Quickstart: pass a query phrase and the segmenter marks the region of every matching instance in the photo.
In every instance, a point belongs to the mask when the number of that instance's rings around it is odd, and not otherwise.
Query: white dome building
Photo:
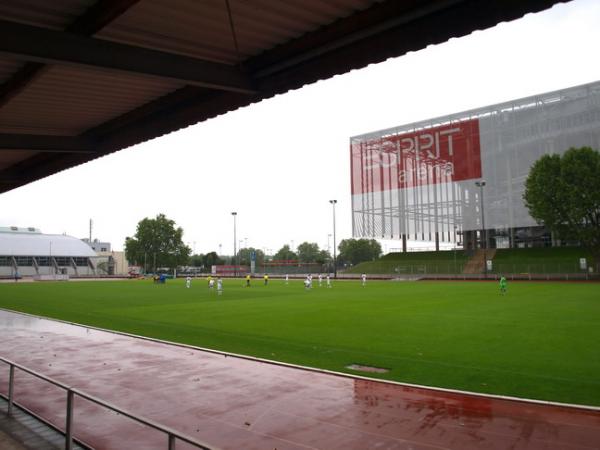
[[[56,275],[81,276],[94,275],[96,271],[94,260],[96,254],[87,244],[72,236],[43,234],[38,228],[0,227],[0,277],[31,276],[39,276],[43,277]]]

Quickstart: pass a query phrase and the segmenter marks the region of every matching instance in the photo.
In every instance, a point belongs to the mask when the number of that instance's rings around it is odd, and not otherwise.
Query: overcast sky
[[[89,218],[94,221],[93,238],[112,242],[113,249],[122,250],[125,237],[133,235],[139,220],[162,212],[184,229],[184,241],[198,253],[221,249],[222,254],[233,253],[233,230],[232,211],[237,211],[237,237],[245,245],[277,251],[282,245],[310,241],[327,248],[328,234],[332,234],[332,209],[328,199],[337,199],[337,240],[352,237],[349,142],[350,136],[599,80],[600,2],[596,0],[576,0],[551,9],[413,53],[302,88],[127,149],[0,195],[0,226],[34,226],[46,233],[62,233],[87,238]],[[396,241],[381,242],[388,249],[400,246]]]

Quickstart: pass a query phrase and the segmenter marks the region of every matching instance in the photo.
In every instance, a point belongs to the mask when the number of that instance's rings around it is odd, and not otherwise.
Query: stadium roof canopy
[[[143,0],[3,0],[0,4],[0,193],[118,150],[302,86],[457,37],[548,8],[560,0]]]
[[[74,237],[63,235],[53,235],[43,234],[39,232],[13,232],[0,230],[0,256],[33,256],[42,257],[46,256],[75,257],[95,257],[96,253],[84,242]]]

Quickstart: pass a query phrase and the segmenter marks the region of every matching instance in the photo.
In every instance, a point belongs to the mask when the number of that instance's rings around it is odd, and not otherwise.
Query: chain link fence
[[[412,261],[408,263],[392,262],[375,262],[369,263],[368,269],[363,269],[369,274],[391,277],[426,277],[448,275],[454,278],[476,278],[486,275],[496,278],[502,275],[512,278],[535,279],[589,279],[598,277],[598,268],[581,268],[578,262],[555,262],[533,263],[528,262],[514,263],[499,263],[493,262],[491,270],[485,271],[481,268],[468,267],[468,263],[463,260],[454,262],[425,261],[419,262]],[[350,268],[341,272],[347,275],[360,275],[360,269]]]

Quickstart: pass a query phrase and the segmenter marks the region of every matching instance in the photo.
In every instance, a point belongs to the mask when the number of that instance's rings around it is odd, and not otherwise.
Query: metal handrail
[[[139,416],[77,389],[68,386],[53,379],[5,358],[0,357],[0,361],[8,364],[9,368],[8,402],[7,415],[12,415],[14,399],[14,369],[17,368],[22,371],[45,381],[67,391],[67,404],[65,433],[65,450],[71,450],[73,444],[72,427],[74,403],[74,395],[78,396],[140,423],[149,427],[167,434],[168,440],[168,450],[175,450],[176,441],[179,440],[192,445],[203,450],[216,450],[216,449],[178,432],[169,427],[157,423],[152,420]]]

